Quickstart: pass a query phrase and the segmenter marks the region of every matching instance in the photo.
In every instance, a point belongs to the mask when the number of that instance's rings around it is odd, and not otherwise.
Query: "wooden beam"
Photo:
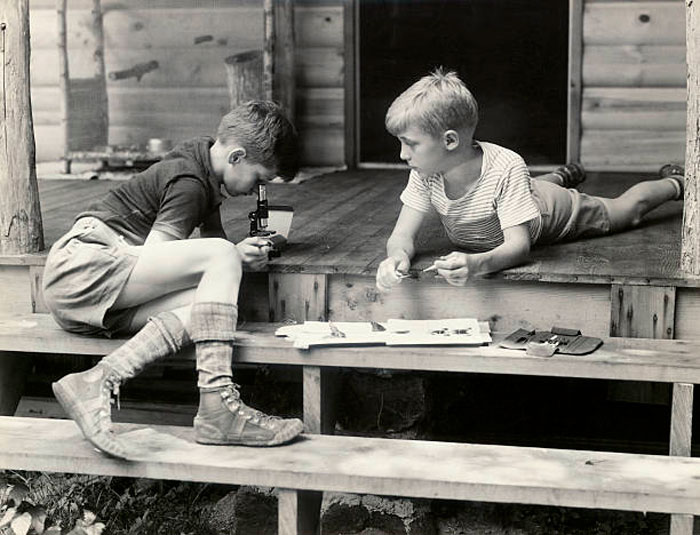
[[[569,0],[569,9],[568,88],[567,94],[568,126],[566,150],[566,162],[580,162],[581,120],[582,81],[583,33],[583,0]]]
[[[267,98],[278,102],[285,110],[289,118],[294,120],[295,102],[295,65],[294,10],[292,0],[264,0],[263,6],[264,14],[263,76],[263,90]]]
[[[685,190],[682,238],[681,269],[686,272],[693,275],[700,275],[700,189],[698,185],[700,178],[700,5],[692,0],[686,0],[686,48],[687,76],[687,118],[686,127]]]
[[[694,385],[686,383],[676,383],[673,387],[673,399],[671,419],[671,431],[669,445],[669,455],[691,456],[693,396]],[[692,535],[694,519],[693,515],[673,514],[670,520],[670,535]]]
[[[29,13],[28,0],[19,0],[0,3],[0,53],[1,57],[0,74],[2,81],[0,85],[0,254],[18,254],[36,252],[44,248],[42,223],[35,166],[35,147],[31,107],[29,66],[30,62]]]

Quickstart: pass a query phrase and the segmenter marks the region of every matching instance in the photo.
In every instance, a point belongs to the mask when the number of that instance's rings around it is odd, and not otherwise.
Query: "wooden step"
[[[236,342],[238,346],[235,358],[237,363],[295,365],[299,366],[340,367],[523,375],[647,381],[700,384],[700,341],[617,338],[606,339],[602,347],[590,355],[577,356],[557,354],[549,358],[530,356],[524,352],[498,348],[496,343],[481,347],[418,346],[414,347],[321,347],[304,350],[294,348],[289,340],[275,336],[274,332],[279,325],[267,323],[247,323],[240,328]],[[20,352],[95,355],[103,355],[119,347],[125,340],[81,336],[68,333],[59,328],[49,314],[29,314],[0,319],[0,352]],[[194,359],[192,351],[182,353],[181,358]]]
[[[122,424],[117,426],[140,451],[135,461],[121,461],[106,457],[92,448],[72,421],[9,417],[0,417],[0,466],[6,469],[95,474],[272,487],[304,491],[330,491],[411,497],[485,501],[689,514],[700,514],[700,459],[692,458],[568,450],[317,435],[304,435],[291,445],[269,448],[205,446],[194,443],[192,428]]]

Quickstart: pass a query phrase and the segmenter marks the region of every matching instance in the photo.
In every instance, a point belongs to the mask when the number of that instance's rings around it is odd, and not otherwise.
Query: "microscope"
[[[269,206],[267,197],[266,184],[258,184],[256,187],[257,199],[256,210],[249,212],[250,230],[249,235],[263,237],[267,239],[270,245],[271,249],[268,256],[272,258],[281,256],[280,250],[286,243],[293,213],[293,209],[288,206]],[[280,228],[272,228],[276,226],[271,225],[271,217],[275,219],[275,222],[281,225]]]

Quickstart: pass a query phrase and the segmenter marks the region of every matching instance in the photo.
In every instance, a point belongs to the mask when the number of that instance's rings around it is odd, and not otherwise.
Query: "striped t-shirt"
[[[536,242],[541,230],[541,218],[540,211],[532,195],[530,175],[523,159],[513,151],[488,142],[476,142],[483,151],[483,159],[481,173],[474,185],[460,198],[451,201],[445,194],[443,174],[425,176],[412,169],[406,187],[400,197],[403,204],[421,212],[429,212],[432,206],[438,214],[450,240],[459,247],[479,252],[491,250],[503,243],[503,229],[528,222],[532,244]]]

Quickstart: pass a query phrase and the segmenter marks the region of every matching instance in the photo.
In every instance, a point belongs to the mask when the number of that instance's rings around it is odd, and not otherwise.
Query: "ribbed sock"
[[[198,375],[198,387],[202,389],[215,389],[233,384],[232,373],[233,343],[235,336],[238,310],[236,304],[211,302],[196,303],[192,306],[190,332],[192,339],[195,343]]]

